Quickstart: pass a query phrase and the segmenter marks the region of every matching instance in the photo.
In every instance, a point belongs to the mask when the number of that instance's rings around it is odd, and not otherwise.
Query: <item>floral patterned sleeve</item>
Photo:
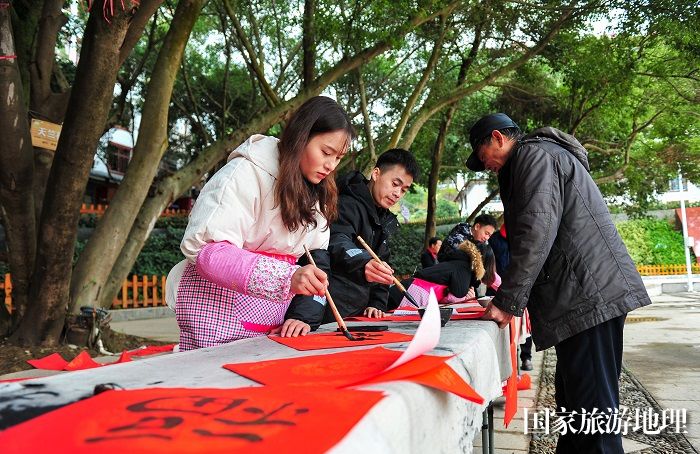
[[[268,257],[245,250],[227,242],[216,242],[205,245],[199,253],[196,262],[196,268],[199,275],[218,285],[244,294],[277,302],[285,302],[290,300],[293,295],[291,291],[291,280],[293,273],[300,267],[277,259]]]

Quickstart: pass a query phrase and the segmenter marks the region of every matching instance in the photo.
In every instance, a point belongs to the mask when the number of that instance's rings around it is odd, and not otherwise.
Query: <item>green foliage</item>
[[[669,221],[653,219],[639,219],[617,223],[617,228],[632,258],[637,265],[672,264],[678,264],[685,263],[685,252],[683,246],[683,238],[681,233],[673,228]]]
[[[138,257],[132,269],[132,274],[143,275],[167,275],[171,268],[184,258],[180,250],[180,243],[184,234],[184,229],[180,229],[172,227],[162,229],[152,233]]]
[[[420,265],[420,255],[423,250],[423,229],[414,225],[408,224],[402,224],[399,230],[389,239],[389,245],[391,252],[391,263],[396,275],[405,275],[412,274]]]
[[[440,219],[447,218],[456,217],[460,215],[457,205],[453,202],[441,198],[437,200],[436,214],[436,218]]]

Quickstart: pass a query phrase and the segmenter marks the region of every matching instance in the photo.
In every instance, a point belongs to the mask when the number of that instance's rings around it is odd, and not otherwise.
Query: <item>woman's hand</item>
[[[370,318],[381,318],[385,316],[385,313],[378,309],[373,307],[367,307],[364,311],[363,315]]]
[[[368,282],[372,282],[389,285],[393,284],[393,269],[385,262],[379,262],[375,260],[370,260],[365,266],[365,277]]]
[[[286,320],[282,326],[272,330],[271,334],[278,334],[282,337],[293,337],[304,336],[308,334],[311,329],[310,325],[306,323],[299,320],[293,319]]]
[[[295,294],[324,296],[328,285],[328,279],[325,272],[313,265],[306,265],[296,270],[292,276],[291,283],[291,292]]]

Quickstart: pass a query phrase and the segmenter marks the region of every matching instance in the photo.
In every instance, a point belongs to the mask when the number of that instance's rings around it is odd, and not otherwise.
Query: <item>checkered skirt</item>
[[[241,339],[265,335],[274,327],[281,325],[291,300],[291,295],[268,299],[255,297],[222,287],[198,275],[195,265],[188,263],[183,273],[177,292],[177,303],[175,309],[177,321],[180,328],[180,351],[219,345]]]

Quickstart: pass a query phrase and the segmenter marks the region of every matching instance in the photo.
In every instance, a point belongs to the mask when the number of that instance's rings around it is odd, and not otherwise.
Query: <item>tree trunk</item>
[[[41,119],[60,124],[63,122],[70,95],[69,88],[62,92],[54,92],[51,85],[55,62],[55,49],[59,32],[68,20],[62,11],[63,0],[45,0],[42,10],[41,17],[38,23],[36,53],[29,66],[31,79],[30,102],[30,108],[34,115]],[[41,148],[34,148],[34,194],[36,218],[37,224],[40,219],[46,185],[54,155],[53,151]]]
[[[69,298],[69,288],[74,246],[76,240],[80,206],[98,141],[103,132],[105,121],[108,115],[119,65],[119,51],[128,27],[132,4],[128,0],[124,11],[118,7],[109,24],[103,20],[101,8],[94,8],[90,14],[84,35],[80,59],[66,117],[49,177],[47,187],[52,189],[46,193],[37,242],[37,256],[30,293],[31,304],[11,339],[14,343],[56,345],[63,327]]]
[[[25,313],[28,300],[29,284],[33,268],[36,246],[36,229],[33,192],[33,149],[30,136],[27,111],[19,66],[16,58],[11,58],[15,53],[10,8],[0,8],[0,56],[7,57],[0,60],[0,137],[0,205],[8,250],[8,261],[12,273],[13,295],[13,325],[17,323]],[[3,310],[0,314],[0,334],[4,334],[11,328],[4,304],[0,302]]]
[[[81,306],[93,305],[100,300],[100,294],[126,241],[140,207],[144,201],[168,144],[167,135],[168,115],[171,95],[187,41],[205,0],[180,0],[151,75],[142,113],[138,139],[125,176],[116,194],[81,254],[73,272],[71,287],[71,303],[68,311],[77,312]]]

